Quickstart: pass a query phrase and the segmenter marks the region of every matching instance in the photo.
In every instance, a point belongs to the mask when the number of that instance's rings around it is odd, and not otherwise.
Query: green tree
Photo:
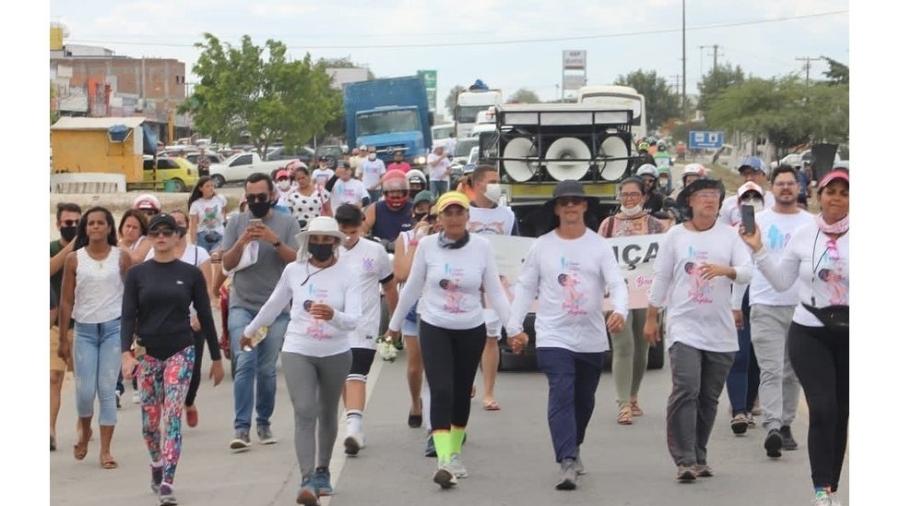
[[[509,99],[507,103],[516,103],[525,104],[540,103],[541,101],[537,94],[530,90],[525,88],[521,88],[512,94]]]
[[[630,86],[645,97],[648,130],[652,130],[657,128],[670,118],[681,117],[681,98],[670,90],[664,78],[660,76],[654,71],[636,70],[624,76],[620,76],[614,81],[616,85]]]
[[[744,72],[739,65],[733,68],[730,64],[725,64],[713,69],[704,75],[698,86],[700,94],[698,104],[698,109],[705,112],[708,111],[712,103],[718,95],[731,86],[744,82],[745,78]]]
[[[194,45],[203,50],[192,70],[200,79],[191,98],[185,101],[179,110],[192,114],[197,129],[214,137],[219,142],[236,142],[242,135],[248,135],[252,144],[261,152],[265,152],[269,145],[279,140],[289,147],[299,146],[323,131],[327,123],[337,117],[341,111],[341,94],[332,88],[323,62],[313,63],[308,53],[302,60],[288,60],[285,44],[269,39],[262,48],[254,45],[249,36],[243,36],[239,47],[223,44],[213,34],[205,33],[204,41]]]
[[[455,85],[450,91],[448,95],[445,100],[445,108],[450,111],[452,117],[455,122],[456,119],[456,113],[455,109],[457,101],[457,97],[461,92],[466,91],[466,87],[459,85]]]
[[[829,84],[838,85],[842,84],[845,85],[849,85],[850,75],[848,66],[828,57],[823,56],[829,66],[829,69],[823,73],[828,79]]]

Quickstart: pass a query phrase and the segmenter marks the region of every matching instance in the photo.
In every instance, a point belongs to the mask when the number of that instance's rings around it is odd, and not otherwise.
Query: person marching
[[[81,461],[86,457],[92,433],[91,426],[95,398],[99,400],[100,413],[98,418],[101,436],[100,463],[105,470],[119,467],[111,452],[111,442],[117,420],[116,403],[116,385],[120,371],[120,357],[119,339],[122,311],[123,281],[132,263],[130,256],[117,246],[116,228],[112,214],[105,208],[95,207],[86,211],[78,223],[73,250],[66,255],[59,308],[59,329],[69,329],[70,319],[75,320],[74,335],[74,368],[76,384],[76,404],[79,420],[79,441],[74,447],[74,458]],[[69,362],[71,350],[68,339],[60,339],[58,355]]]
[[[817,186],[821,213],[815,217],[815,223],[799,229],[784,248],[778,261],[763,244],[759,227],[751,234],[741,236],[752,250],[757,267],[776,291],[787,291],[797,282],[799,286],[799,299],[788,332],[788,352],[790,361],[804,391],[809,409],[809,456],[816,506],[838,505],[834,494],[838,488],[846,448],[849,409],[849,173],[835,169],[823,177]]]
[[[642,416],[643,412],[638,403],[638,394],[643,377],[647,367],[648,353],[648,345],[642,335],[647,309],[630,309],[623,331],[612,333],[612,372],[615,381],[618,407],[617,422],[622,425],[632,425],[633,417]],[[655,218],[642,208],[645,191],[642,180],[636,177],[624,179],[619,187],[619,212],[605,219],[598,229],[598,233],[605,238],[665,233],[668,228],[667,223]]]
[[[702,178],[691,183],[679,194],[679,205],[686,210],[688,221],[673,227],[666,233],[654,264],[654,278],[651,288],[643,336],[653,345],[659,342],[658,314],[661,307],[667,306],[666,330],[673,385],[667,408],[667,439],[669,451],[677,467],[676,479],[684,483],[713,475],[707,459],[707,446],[717,411],[718,400],[738,347],[735,324],[730,308],[731,282],[748,283],[752,273],[749,254],[734,229],[717,222],[717,216],[725,191],[721,181]]]
[[[538,305],[535,323],[538,367],[545,373],[549,384],[548,419],[556,460],[560,465],[560,477],[556,490],[575,490],[577,475],[584,471],[580,458],[580,450],[594,407],[594,398],[603,366],[604,352],[610,350],[606,332],[622,332],[628,313],[628,294],[624,279],[609,242],[585,226],[585,214],[588,210],[588,199],[580,182],[569,180],[558,183],[547,207],[552,208],[558,225],[535,241],[521,270],[507,328],[513,350],[520,353],[529,339],[521,324],[537,295]],[[611,294],[613,310],[605,319],[602,311],[606,290]]]
[[[210,370],[215,386],[222,381],[224,373],[205,279],[199,268],[179,260],[177,252],[178,242],[187,231],[179,226],[172,215],[161,213],[149,220],[148,234],[153,247],[153,257],[131,269],[126,278],[122,303],[121,348],[121,362],[126,378],[130,379],[133,370],[138,366],[141,397],[143,435],[151,460],[151,489],[158,494],[160,506],[178,504],[174,494],[174,475],[182,451],[181,415],[193,373],[195,357],[194,335],[190,323],[190,306],[194,307],[213,360]],[[129,352],[134,336],[138,336],[135,357]],[[164,441],[160,429],[162,422],[166,428]]]
[[[361,304],[357,276],[347,274],[353,269],[339,256],[339,246],[344,237],[333,217],[317,217],[298,235],[299,249],[296,260],[285,267],[272,293],[255,317],[243,330],[240,340],[241,349],[255,346],[254,337],[261,328],[272,324],[290,302],[290,317],[281,352],[282,366],[294,411],[294,446],[301,473],[301,484],[296,503],[315,506],[319,496],[333,495],[329,467],[338,429],[338,409],[342,390],[352,363],[351,332],[356,329],[361,316]]]
[[[209,253],[218,248],[224,236],[227,199],[223,196],[216,193],[214,181],[209,176],[203,176],[197,182],[188,200],[188,212],[190,216],[190,224],[188,236],[193,243],[203,248]]]
[[[351,339],[352,365],[343,390],[344,405],[346,413],[347,435],[344,441],[345,454],[356,455],[365,445],[363,426],[363,413],[365,408],[366,382],[375,355],[380,326],[381,309],[380,300],[383,292],[388,308],[388,314],[392,313],[397,304],[398,294],[391,261],[385,249],[378,243],[359,237],[364,216],[360,208],[352,204],[342,204],[334,213],[340,231],[345,237],[339,253],[343,265],[356,271],[356,286],[362,302],[362,315]]]
[[[438,467],[432,480],[445,489],[457,484],[457,479],[469,476],[459,456],[471,408],[470,392],[484,347],[486,330],[481,299],[482,286],[488,299],[503,322],[508,320],[509,304],[500,281],[492,250],[488,241],[467,231],[469,200],[464,194],[450,191],[441,196],[435,206],[443,228],[443,232],[421,238],[410,273],[390,322],[388,337],[398,339],[402,323],[415,302],[419,301],[420,344],[431,396],[431,418],[434,441],[438,457]]]

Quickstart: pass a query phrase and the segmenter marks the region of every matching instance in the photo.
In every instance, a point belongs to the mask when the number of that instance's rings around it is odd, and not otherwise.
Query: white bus
[[[647,136],[647,126],[645,110],[645,98],[632,87],[608,85],[610,86],[586,86],[579,89],[577,93],[577,102],[593,106],[600,106],[607,107],[611,110],[632,110],[633,114],[631,126],[633,140],[636,141]]]
[[[463,91],[458,95],[455,110],[456,135],[458,139],[466,137],[470,137],[473,128],[477,122],[479,112],[487,110],[490,107],[502,104],[502,92],[499,90],[487,90],[485,91]]]

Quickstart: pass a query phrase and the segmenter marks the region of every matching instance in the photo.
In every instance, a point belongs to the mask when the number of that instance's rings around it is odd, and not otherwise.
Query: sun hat
[[[719,205],[720,207],[724,199],[725,191],[724,185],[720,180],[702,177],[694,181],[683,189],[679,194],[676,203],[679,207],[686,209],[690,208],[688,204],[690,196],[698,191],[708,189],[717,189],[720,193]]]
[[[298,262],[305,261],[308,255],[308,241],[310,236],[315,235],[323,235],[337,238],[340,242],[346,238],[345,234],[341,233],[337,222],[333,217],[323,216],[319,216],[310,220],[305,229],[296,236],[299,245],[297,257]]]
[[[463,193],[455,191],[443,193],[438,199],[434,208],[436,213],[441,213],[452,205],[457,205],[467,210],[470,205],[470,199]]]

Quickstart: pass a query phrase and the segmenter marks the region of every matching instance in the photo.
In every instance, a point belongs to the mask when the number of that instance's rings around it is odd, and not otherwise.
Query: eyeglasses
[[[693,195],[701,199],[716,199],[720,198],[720,192],[713,190],[707,190],[703,191],[696,191]]]
[[[160,237],[160,235],[167,238],[172,237],[175,233],[175,231],[169,228],[165,228],[161,229],[155,229],[148,232],[148,236],[152,238]]]
[[[619,194],[621,198],[640,198],[643,194],[639,192],[623,192]]]
[[[266,193],[261,193],[259,194],[246,194],[246,199],[248,204],[251,203],[258,202],[262,203],[264,202],[268,202],[270,196]]]
[[[584,202],[584,199],[579,197],[558,197],[557,202],[560,206],[565,207],[572,205],[578,205]]]
[[[795,181],[787,181],[785,182],[778,182],[773,184],[774,187],[793,187],[799,184]]]
[[[63,220],[60,222],[63,227],[71,227],[76,226],[79,224],[80,220]]]

